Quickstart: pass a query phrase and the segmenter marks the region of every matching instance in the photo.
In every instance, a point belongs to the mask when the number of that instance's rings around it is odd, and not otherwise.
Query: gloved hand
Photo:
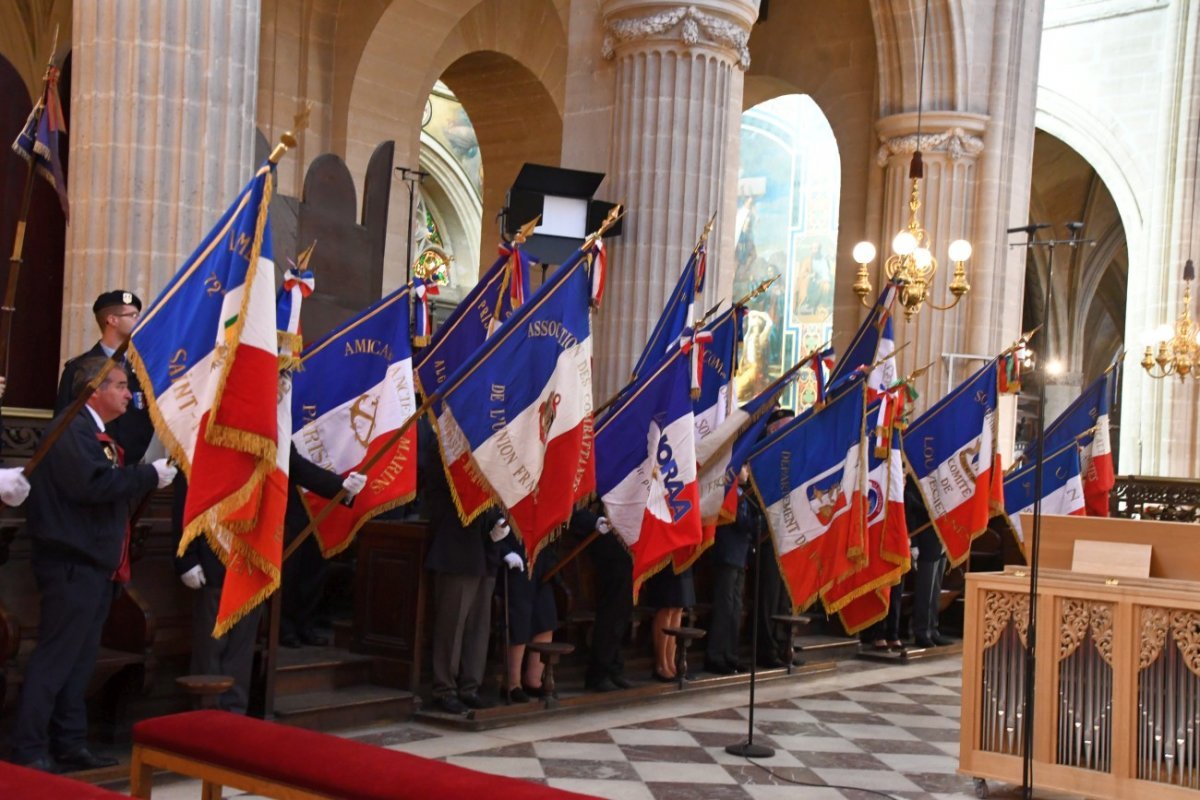
[[[910,554],[912,561],[916,561],[919,556],[919,548],[916,546],[911,546],[910,550]]]
[[[206,577],[201,566],[198,564],[180,576],[181,580],[187,588],[197,590],[206,584]]]
[[[30,485],[20,468],[6,468],[0,470],[0,501],[9,506],[17,506],[24,502],[30,492]]]
[[[518,570],[523,569],[523,561],[518,554],[510,552],[504,556],[504,563],[511,569],[516,569]]]
[[[511,530],[505,518],[501,517],[494,525],[488,534],[493,542],[499,542],[508,536]]]
[[[367,480],[364,474],[356,472],[352,472],[347,475],[342,484],[342,486],[350,497],[356,496],[366,486]]]
[[[178,471],[176,467],[169,463],[166,458],[160,458],[151,463],[156,472],[158,477],[157,488],[162,489],[172,483]]]
[[[6,388],[6,377],[0,375],[0,400],[3,396]]]
[[[595,530],[600,534],[609,534],[612,530],[612,526],[609,520],[604,516],[599,516],[596,521]]]

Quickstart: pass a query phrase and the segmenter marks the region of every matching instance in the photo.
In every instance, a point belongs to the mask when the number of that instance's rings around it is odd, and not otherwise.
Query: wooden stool
[[[706,634],[706,630],[690,627],[665,627],[661,630],[666,635],[676,638],[676,647],[675,662],[679,689],[683,688],[687,669],[686,652],[688,646],[693,640],[703,638]]]
[[[794,647],[794,641],[798,627],[809,624],[812,618],[807,615],[795,615],[779,614],[771,616],[771,621],[788,625],[788,634],[785,654],[787,674],[792,674],[795,668]]]
[[[557,706],[557,699],[555,691],[554,666],[562,656],[572,653],[576,647],[572,644],[563,642],[531,642],[526,645],[527,650],[537,653],[545,668],[542,685],[544,708],[551,709]]]
[[[188,694],[192,697],[193,706],[197,709],[211,709],[217,707],[217,698],[226,691],[233,687],[235,681],[232,676],[199,674],[201,675],[185,675],[176,678],[176,683]]]

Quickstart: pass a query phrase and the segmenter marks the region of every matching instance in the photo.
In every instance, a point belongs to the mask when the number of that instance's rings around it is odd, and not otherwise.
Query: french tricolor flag
[[[668,564],[676,552],[692,552],[702,542],[688,356],[678,348],[640,378],[597,422],[596,438],[597,460],[596,491],[602,500],[609,520],[633,556],[634,599],[645,580]]]
[[[591,369],[592,345],[590,318],[592,249],[578,251],[543,284],[441,387],[441,405],[435,421],[447,465],[460,447],[495,499],[507,509],[509,521],[525,546],[529,567],[556,528],[568,520],[576,504],[594,490],[594,462]]]
[[[1041,514],[1083,515],[1085,511],[1085,491],[1081,471],[1081,461],[1079,447],[1072,440],[1052,454],[1046,455],[1043,462]],[[1036,460],[1010,473],[1004,480],[1004,499],[1006,513],[1011,527],[1021,543],[1025,542],[1019,514],[1032,513],[1037,495],[1036,478]]]
[[[1057,452],[1068,443],[1077,443],[1080,449],[1080,460],[1087,514],[1091,516],[1109,516],[1109,495],[1115,483],[1115,471],[1112,453],[1109,424],[1109,412],[1114,389],[1114,371],[1111,367],[1104,375],[1092,382],[1068,408],[1045,429],[1044,452]],[[1036,455],[1037,440],[1026,446],[1025,453],[1030,457]]]
[[[658,364],[669,351],[678,345],[685,331],[693,330],[696,324],[695,295],[703,290],[706,260],[705,247],[703,242],[690,256],[634,368],[633,375],[635,379]]]
[[[880,436],[878,429],[867,434],[874,445],[886,444],[882,455],[876,445],[869,448],[866,487],[866,540],[857,568],[838,579],[825,595],[826,609],[839,614],[848,634],[854,634],[868,627],[886,615],[890,604],[890,587],[898,583],[911,566],[910,546],[904,507],[904,471],[899,434]],[[867,419],[871,421],[883,418],[883,426],[894,427],[900,419],[903,389],[899,389],[873,403],[867,410]]]
[[[219,636],[279,587],[287,480],[286,436],[279,436],[280,353],[269,218],[268,213],[274,175],[273,164],[262,167],[141,318],[131,337],[130,358],[149,397],[156,431],[189,480],[180,552],[196,537],[203,535],[228,568],[214,634]]]
[[[865,386],[858,380],[818,411],[808,411],[772,434],[749,458],[752,485],[765,512],[779,565],[795,612],[808,607],[832,584],[834,577],[844,574],[850,565],[849,543],[864,539],[866,499],[863,489],[864,474],[863,433],[865,405]]]
[[[411,500],[415,494],[417,457],[415,425],[397,440],[392,436],[416,411],[409,329],[410,289],[408,285],[382,299],[302,351],[302,369],[294,375],[292,402],[292,447],[306,459],[340,475],[363,470],[367,476],[367,486],[356,496],[352,507],[336,503],[316,532],[325,557],[331,557],[349,545],[358,529],[374,516]],[[315,518],[330,501],[306,491],[302,498]],[[364,470],[363,465],[373,459],[372,467]]]
[[[510,317],[523,300],[525,288],[529,282],[529,259],[516,243],[503,243],[498,250],[500,255],[431,337],[429,344],[414,357],[414,376],[419,392],[425,397],[431,397],[450,376],[480,348],[497,327]],[[449,425],[439,434],[439,443],[452,495],[463,520],[472,520],[494,502],[491,494],[471,463],[469,445],[458,427]],[[434,419],[440,418],[442,411],[440,404],[434,407]]]
[[[970,378],[956,387],[909,426],[904,435],[904,456],[918,483],[932,523],[942,542],[952,565],[960,564],[968,556],[971,542],[985,531],[991,515],[1003,513],[1004,501],[1000,455],[996,447],[999,361],[994,359]]]

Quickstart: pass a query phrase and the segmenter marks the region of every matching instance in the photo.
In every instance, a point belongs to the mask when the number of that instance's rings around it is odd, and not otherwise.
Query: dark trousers
[[[313,628],[317,610],[323,598],[325,581],[328,573],[328,561],[322,556],[317,538],[310,535],[284,563],[282,578],[282,601],[280,635],[281,639],[299,637]],[[286,537],[288,542],[295,537]]]
[[[602,541],[604,536],[590,547],[596,548],[602,545],[610,548],[594,560],[596,578],[595,593],[596,610],[589,661],[585,678],[587,685],[595,685],[605,678],[623,677],[624,665],[621,649],[627,633],[633,608],[632,593],[632,562],[627,552],[616,541]],[[606,539],[613,540],[611,533]]]
[[[755,610],[758,620],[757,658],[761,660],[766,659],[785,659],[787,640],[779,623],[770,620],[773,615],[791,612],[783,607],[787,601],[782,579],[772,546],[769,541],[760,545],[762,551],[758,556],[758,567],[760,571],[758,605]]]
[[[745,577],[745,570],[740,567],[719,562],[714,569],[713,604],[710,628],[707,634],[706,659],[707,663],[716,667],[733,667],[738,664],[739,637]]]
[[[494,574],[475,576],[435,573],[433,600],[435,604],[432,649],[433,697],[476,694],[482,682],[485,667],[490,630],[491,600],[496,579]]]
[[[38,641],[27,665],[12,736],[12,759],[21,764],[51,755],[65,755],[86,746],[87,720],[85,694],[96,663],[103,627],[118,586],[111,581],[111,570],[88,565],[35,559],[32,565],[41,595]]]
[[[890,588],[888,613],[885,617],[860,633],[860,641],[867,643],[872,643],[878,640],[897,641],[901,639],[900,632],[900,622],[903,581]]]
[[[205,585],[196,592],[193,605],[193,628],[190,670],[195,675],[227,675],[234,678],[234,685],[217,699],[218,708],[245,715],[247,709],[257,634],[262,611],[266,604],[260,604],[242,618],[222,638],[214,639],[212,633],[218,611],[222,586]]]
[[[944,554],[940,558],[923,560],[918,559],[916,566],[916,576],[912,619],[913,635],[915,639],[928,639],[939,633],[938,624],[940,593],[947,560]]]

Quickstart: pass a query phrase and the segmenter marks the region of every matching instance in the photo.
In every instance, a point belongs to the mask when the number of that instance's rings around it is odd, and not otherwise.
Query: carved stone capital
[[[922,153],[941,152],[947,153],[952,161],[957,161],[964,157],[977,157],[984,150],[984,143],[981,137],[969,133],[959,126],[939,133],[931,134],[922,133],[919,137],[919,147],[917,134],[894,137],[884,140],[877,154],[876,161],[879,166],[885,166],[891,157],[898,155],[910,155],[919,148]]]
[[[605,36],[602,46],[602,55],[607,59],[614,59],[618,49],[625,45],[654,40],[680,42],[688,47],[707,46],[727,51],[738,66],[745,71],[750,65],[748,42],[751,26],[757,13],[756,8],[746,1],[717,3],[709,2],[693,4],[636,3],[610,0],[605,7]],[[712,13],[705,8],[727,7],[735,13],[730,16]]]

